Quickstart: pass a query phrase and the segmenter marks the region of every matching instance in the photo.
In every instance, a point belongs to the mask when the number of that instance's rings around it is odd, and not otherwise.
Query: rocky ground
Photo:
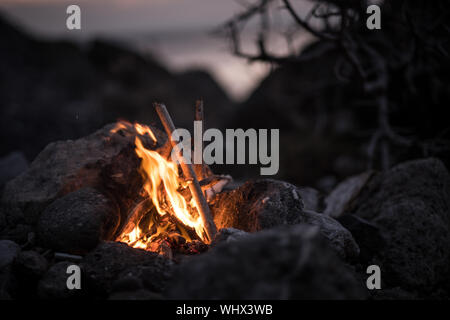
[[[307,187],[299,187],[282,181],[267,179],[252,180],[216,195],[209,204],[219,231],[207,252],[173,260],[157,254],[129,247],[125,244],[112,241],[137,197],[142,181],[137,170],[139,162],[132,148],[134,136],[109,133],[113,125],[108,125],[92,134],[77,140],[61,141],[49,144],[22,174],[7,183],[2,194],[0,208],[0,297],[6,299],[34,298],[175,299],[448,299],[450,290],[450,174],[440,160],[427,158],[402,163],[385,172],[363,172],[344,181],[328,195]],[[82,290],[68,290],[66,269],[71,264],[80,265],[82,272]],[[376,264],[381,268],[381,290],[367,290],[367,266]],[[157,136],[164,142],[164,134],[156,129]],[[81,258],[62,256],[56,253],[72,254]],[[160,144],[152,145],[149,140],[149,148],[158,149]]]

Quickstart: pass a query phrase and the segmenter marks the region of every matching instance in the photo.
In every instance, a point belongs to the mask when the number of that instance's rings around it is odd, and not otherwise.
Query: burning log
[[[198,211],[203,222],[205,232],[209,242],[211,242],[216,232],[216,228],[210,212],[210,210],[202,191],[192,165],[185,162],[176,142],[171,139],[172,134],[175,129],[173,122],[164,104],[155,104],[155,108],[162,123],[174,150],[179,160],[183,173],[184,174]]]
[[[137,227],[141,218],[142,218],[142,215],[149,211],[153,206],[153,204],[150,198],[146,198],[133,208],[132,212],[129,215],[120,232],[118,233],[119,235],[115,241],[119,241],[122,234],[127,234],[133,231],[133,229]]]

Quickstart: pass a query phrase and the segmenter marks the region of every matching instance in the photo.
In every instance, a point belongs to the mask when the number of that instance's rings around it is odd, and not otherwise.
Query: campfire
[[[125,121],[120,121],[110,132],[116,135],[120,130],[124,134],[130,134],[135,135],[135,153],[141,160],[139,171],[143,179],[142,200],[133,207],[116,240],[128,244],[129,246],[159,253],[168,256],[172,256],[172,250],[190,253],[202,251],[206,244],[211,242],[216,230],[205,195],[218,191],[229,181],[229,177],[217,176],[212,175],[203,164],[194,168],[191,164],[183,162],[183,156],[177,148],[176,142],[170,138],[175,128],[171,119],[164,105],[155,104],[156,109],[167,133],[168,138],[161,150],[153,150],[145,144],[151,143],[153,148],[159,142],[150,127],[137,123],[132,123]],[[196,108],[196,120],[203,118],[202,102],[198,100]],[[174,162],[169,156],[172,150],[177,153],[178,163]],[[200,177],[197,177],[196,170]]]

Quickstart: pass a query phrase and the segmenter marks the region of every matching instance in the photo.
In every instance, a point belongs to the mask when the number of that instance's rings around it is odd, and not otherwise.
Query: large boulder
[[[378,228],[380,235],[385,243],[382,247],[371,251],[372,255],[367,263],[380,265],[382,273],[383,288],[389,288],[400,287],[405,290],[412,292],[420,292],[420,297],[444,297],[449,293],[441,294],[449,289],[450,277],[450,213],[450,175],[443,163],[436,159],[431,158],[406,162],[373,177],[361,191],[359,195],[353,202],[347,213],[361,218]],[[359,233],[358,238],[363,236],[362,228],[368,229],[368,224],[360,222],[350,227]],[[366,232],[366,238],[378,233],[376,232]],[[371,242],[366,241],[366,245]]]
[[[300,223],[318,227],[321,235],[328,241],[331,248],[342,258],[347,261],[355,261],[359,255],[360,249],[358,245],[350,232],[337,221],[334,219],[328,216],[308,210],[304,210],[300,217]]]
[[[45,273],[48,267],[48,262],[44,255],[34,250],[26,250],[19,253],[15,259],[13,265],[13,272],[15,279],[15,288],[14,299],[32,299],[36,298],[36,293],[37,285],[40,279]]]
[[[69,275],[67,272],[68,267],[74,263],[66,261],[62,261],[55,264],[51,267],[47,271],[39,282],[37,291],[39,299],[69,299],[76,298],[82,296],[83,292],[83,282],[82,285],[81,290],[70,290],[67,286],[67,282]]]
[[[8,181],[25,171],[28,167],[28,162],[23,153],[18,151],[14,151],[7,155],[0,158],[0,193],[3,188],[3,185]]]
[[[225,228],[233,228],[249,232],[254,232],[282,225],[292,225],[302,223],[318,227],[321,234],[329,241],[331,245],[342,258],[350,260],[356,258],[359,253],[359,249],[350,232],[343,227],[339,222],[328,216],[304,208],[304,204],[301,195],[303,191],[295,186],[285,182],[267,179],[251,180],[234,190],[218,194],[212,203],[211,208],[214,220],[218,229]]]
[[[296,187],[288,183],[270,179],[262,179],[258,180],[251,180],[236,189],[218,194],[211,204],[211,209],[214,221],[218,229],[231,227],[248,232],[253,232],[281,225],[289,225],[298,223],[300,215],[303,210],[303,201]]]
[[[29,250],[27,251],[23,251],[19,253],[14,262],[14,272],[20,276],[21,280],[25,280],[23,278],[37,279],[43,276],[47,269],[48,265],[46,258],[36,251]]]
[[[304,203],[304,205],[305,209],[310,210],[317,212],[323,212],[323,197],[319,191],[313,188],[309,187],[300,187],[299,186],[298,191]]]
[[[156,253],[130,247],[124,243],[116,242],[105,242],[100,244],[84,258],[81,264],[83,270],[86,277],[87,285],[87,289],[93,295],[98,295],[104,297],[112,292],[113,286],[117,284],[117,280],[121,279],[127,276],[137,278],[136,281],[141,282],[149,289],[154,292],[160,292],[164,290],[167,281],[171,275],[173,265],[172,261],[167,259]]]
[[[180,265],[175,272],[173,277],[168,286],[167,294],[170,299],[347,299],[360,299],[366,297],[366,291],[361,280],[356,277],[354,271],[342,262],[335,254],[320,234],[318,228],[304,225],[279,227],[255,233],[234,241],[220,244],[212,250],[205,254],[193,257]]]
[[[11,265],[11,264],[19,253],[20,251],[20,246],[14,242],[9,240],[0,240],[0,270],[2,270],[7,267]]]
[[[337,218],[346,212],[349,205],[359,194],[363,188],[371,178],[375,172],[371,171],[367,171],[358,175],[352,176],[346,179],[336,186],[328,196],[324,200],[326,207],[323,213],[332,217]]]
[[[17,238],[24,238],[23,233],[31,231],[26,226],[35,225],[44,209],[52,202],[72,192],[85,187],[97,188],[112,198],[117,198],[121,215],[127,215],[130,206],[139,195],[142,185],[142,179],[138,170],[140,161],[134,151],[135,133],[123,130],[114,133],[110,132],[117,124],[110,124],[88,136],[74,141],[70,140],[51,143],[37,156],[27,171],[7,183],[1,198],[1,206],[4,222],[2,237]],[[148,137],[144,136],[144,142],[148,148],[157,148],[161,146],[167,137],[159,130],[152,128],[159,142],[155,143]]]
[[[38,238],[43,247],[65,252],[74,253],[84,253],[94,248],[102,239],[111,240],[119,225],[120,221],[120,216],[118,207],[115,203],[93,188],[84,188],[73,192],[55,201],[47,207],[41,215],[37,226]]]

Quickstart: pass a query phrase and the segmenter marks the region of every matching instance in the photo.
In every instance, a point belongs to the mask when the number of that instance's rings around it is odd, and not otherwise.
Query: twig
[[[201,131],[203,135],[205,126],[204,125],[204,120],[203,101],[201,100],[197,100],[196,103],[194,120],[197,121],[201,121],[202,123]],[[202,163],[196,164],[194,164],[194,169],[197,176],[200,180],[204,179],[205,175],[203,163],[202,158],[203,160],[203,154],[204,146],[203,139],[201,139],[200,149],[199,151],[201,155],[200,159]],[[194,150],[194,159],[196,159],[195,155],[197,152],[197,150]],[[194,144],[194,149],[196,145],[197,144]]]
[[[82,256],[69,254],[65,253],[55,252],[54,257],[57,260],[67,260],[77,262],[81,261],[83,258]]]
[[[203,194],[192,165],[184,161],[180,150],[176,142],[171,139],[175,127],[171,118],[165,106],[166,105],[155,103],[155,109],[162,123],[174,150],[178,158],[184,175],[187,181],[190,190],[197,207],[200,216],[203,222],[206,235],[209,243],[212,241],[216,232],[216,227],[212,218],[209,207]]]
[[[310,26],[307,22],[300,18],[300,17],[290,3],[289,0],[283,0],[283,2],[286,7],[286,8],[295,21],[295,22],[301,26],[306,30],[312,34],[320,39],[333,41],[337,40],[336,38],[332,36],[316,30]]]

